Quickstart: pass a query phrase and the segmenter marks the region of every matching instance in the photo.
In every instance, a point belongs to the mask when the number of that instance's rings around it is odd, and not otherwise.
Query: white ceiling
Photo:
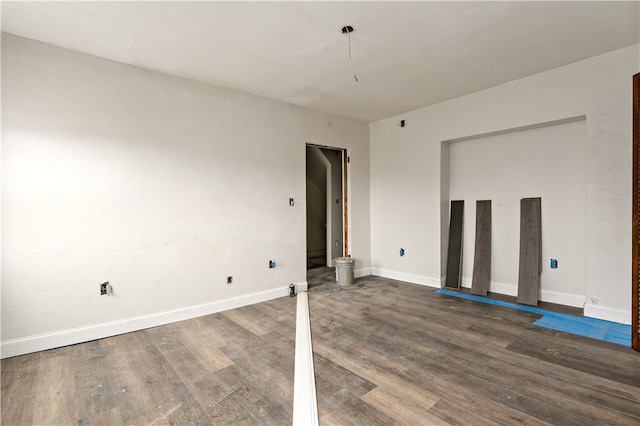
[[[237,2],[12,2],[2,1],[2,31],[46,42],[118,61],[243,91],[352,118],[373,121],[480,90],[640,42],[639,2]],[[343,25],[352,25],[352,58],[360,82],[355,82],[349,67],[347,37],[339,31]]]

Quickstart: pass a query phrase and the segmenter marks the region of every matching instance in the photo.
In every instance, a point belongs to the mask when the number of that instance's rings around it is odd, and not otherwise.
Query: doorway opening
[[[323,146],[306,144],[306,182],[307,254],[307,270],[323,267],[335,267],[335,257],[348,256],[348,240],[347,165],[348,159],[346,149],[340,149]]]

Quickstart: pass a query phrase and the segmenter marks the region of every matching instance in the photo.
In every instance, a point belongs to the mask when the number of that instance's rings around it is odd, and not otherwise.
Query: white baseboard
[[[540,301],[564,305],[573,307],[582,308],[586,300],[585,296],[542,289],[540,293]],[[493,281],[490,284],[489,292],[512,296],[517,296],[517,285]],[[471,288],[471,278],[467,277],[462,277],[461,284],[463,288]]]
[[[623,310],[585,303],[584,308],[584,316],[589,317],[620,323],[630,325],[631,323],[631,311]]]
[[[80,343],[144,329],[197,317],[275,299],[289,294],[288,284],[287,286],[226,299],[169,311],[162,312],[77,328],[7,340],[0,343],[0,357],[5,358]],[[307,282],[295,283],[298,292],[307,290]]]
[[[367,268],[355,269],[354,272],[354,277],[357,278],[373,275],[370,267]]]
[[[422,276],[420,275],[406,273],[389,270],[378,268],[371,268],[371,274],[375,276],[397,280],[436,288],[441,288],[440,279]]]

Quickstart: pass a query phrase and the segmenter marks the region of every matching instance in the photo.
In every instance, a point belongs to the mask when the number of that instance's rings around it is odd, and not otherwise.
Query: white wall
[[[371,260],[373,273],[440,287],[441,267],[441,220],[449,222],[443,206],[442,156],[441,147],[444,141],[586,115],[586,273],[585,291],[588,301],[598,302],[585,304],[585,315],[630,323],[631,278],[630,273],[631,251],[631,76],[640,70],[639,46],[636,45],[472,94],[370,124],[371,142]],[[400,246],[406,248],[406,255],[400,258],[397,251]],[[400,119],[405,119],[407,126],[401,129],[398,124]]]
[[[586,183],[586,123],[583,116],[579,121],[565,122],[534,129],[525,129],[515,132],[450,143],[449,194],[450,200],[464,200],[464,237],[462,271],[463,286],[470,287],[473,272],[477,200],[492,200],[492,242],[490,291],[515,296],[517,292],[519,261],[520,198],[541,197],[542,241],[542,269],[539,299],[582,308],[585,301]],[[558,260],[559,268],[550,269],[550,257]]]
[[[305,143],[347,148],[350,153],[351,232],[352,250],[362,274],[368,270],[370,253],[368,124],[109,61],[22,38],[2,34],[2,355],[7,356],[109,335],[287,294],[287,284],[306,282],[305,217]],[[98,295],[98,283],[109,280],[115,292],[111,297]],[[276,270],[267,269],[269,258],[278,261]],[[296,198],[296,207],[288,207],[289,196]],[[235,277],[232,285],[225,284],[227,275]]]

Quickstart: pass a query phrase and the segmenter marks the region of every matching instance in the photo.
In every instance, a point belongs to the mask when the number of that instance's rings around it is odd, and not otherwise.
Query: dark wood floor
[[[203,424],[233,425],[238,424],[291,424],[292,416],[296,300],[290,297],[195,319],[73,346],[2,360],[2,425],[42,425]]]
[[[322,268],[309,272],[309,296],[320,423],[341,425],[534,424],[597,424],[638,425],[640,421],[640,355],[625,347],[531,326],[535,315],[439,295],[433,289],[374,277],[360,278],[350,290],[337,288],[333,270]],[[256,305],[79,345],[2,360],[2,425],[169,424],[247,424],[290,425],[292,420],[295,323],[296,299],[288,297]]]
[[[351,289],[339,289],[335,284],[311,285],[309,297],[320,424],[470,424],[593,424],[640,425],[640,354],[622,346],[531,326],[539,316],[527,313],[440,295],[430,288],[373,277],[359,279]]]

